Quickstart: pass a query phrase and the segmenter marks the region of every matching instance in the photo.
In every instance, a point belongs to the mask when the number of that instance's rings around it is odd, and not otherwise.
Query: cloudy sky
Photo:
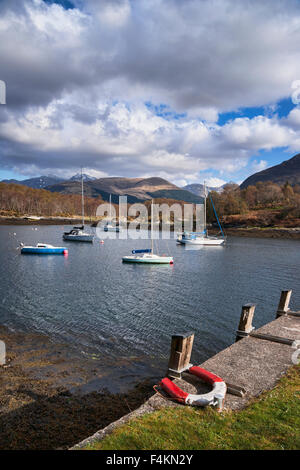
[[[0,105],[0,179],[12,177],[19,179],[46,174],[70,176],[83,166],[86,172],[96,176],[160,176],[180,185],[205,181],[213,186],[231,180],[240,182],[252,173],[281,162],[300,151],[300,82],[300,0],[177,0],[0,0],[0,80],[5,81],[7,89],[6,105]]]

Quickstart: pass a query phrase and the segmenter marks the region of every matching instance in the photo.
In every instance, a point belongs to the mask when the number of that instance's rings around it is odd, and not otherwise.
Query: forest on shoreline
[[[238,225],[263,226],[284,225],[291,226],[300,219],[300,185],[291,186],[287,181],[283,186],[270,182],[263,183],[259,182],[254,186],[249,186],[245,189],[241,189],[237,184],[226,184],[222,192],[213,191],[209,194],[207,206],[207,222],[216,222],[211,200],[212,199],[219,216],[225,225],[238,226]],[[34,189],[21,185],[0,183],[0,216],[21,217],[32,215],[46,217],[73,217],[81,214],[81,196],[76,194],[64,194],[56,192],[52,192],[42,189]],[[85,197],[85,215],[89,218],[95,218],[97,207],[104,202],[102,198]],[[156,203],[161,204],[165,203],[170,205],[181,202],[169,199],[155,199]],[[146,200],[146,204],[150,210],[150,202]],[[117,211],[118,206],[114,205]]]

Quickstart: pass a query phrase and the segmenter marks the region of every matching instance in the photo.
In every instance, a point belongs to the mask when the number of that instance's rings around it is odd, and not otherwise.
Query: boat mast
[[[109,204],[109,208],[110,206],[109,213],[109,219],[111,224],[111,195],[110,193]]]
[[[153,200],[152,198],[151,205],[151,252],[153,255]]]
[[[204,230],[206,234],[206,197],[207,199],[206,190],[206,183],[204,180]]]
[[[82,201],[82,224],[84,227],[84,192],[83,183],[83,179],[82,166],[81,169],[81,185]]]

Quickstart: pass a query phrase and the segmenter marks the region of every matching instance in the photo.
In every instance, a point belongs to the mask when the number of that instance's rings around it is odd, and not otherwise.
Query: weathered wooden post
[[[0,366],[3,365],[5,365],[6,361],[6,347],[4,341],[0,341]]]
[[[194,332],[189,332],[187,333],[174,335],[172,336],[170,356],[169,360],[168,369],[168,376],[176,378],[181,377],[181,373],[191,367],[190,361],[192,350],[194,338]]]
[[[283,290],[281,293],[280,299],[278,307],[276,314],[276,318],[278,318],[283,315],[286,315],[290,309],[289,308],[290,299],[291,299],[292,290]]]
[[[252,304],[248,303],[250,304],[245,304],[242,308],[242,310],[239,324],[238,329],[236,333],[236,341],[240,340],[240,339],[249,335],[254,329],[252,325],[252,323],[254,315],[256,304]]]

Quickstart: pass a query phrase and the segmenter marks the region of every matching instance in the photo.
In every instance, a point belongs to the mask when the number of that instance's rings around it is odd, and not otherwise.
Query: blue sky
[[[21,2],[0,0],[0,79],[5,81],[7,88],[7,104],[0,106],[0,179],[20,179],[47,174],[70,177],[83,165],[86,172],[98,177],[113,176],[139,177],[160,176],[180,185],[207,181],[213,186],[229,181],[240,182],[255,172],[282,162],[299,152],[300,109],[298,101],[291,97],[300,90],[300,2],[275,0],[239,2],[233,0],[187,1],[167,0],[67,0],[61,1],[25,0]]]

